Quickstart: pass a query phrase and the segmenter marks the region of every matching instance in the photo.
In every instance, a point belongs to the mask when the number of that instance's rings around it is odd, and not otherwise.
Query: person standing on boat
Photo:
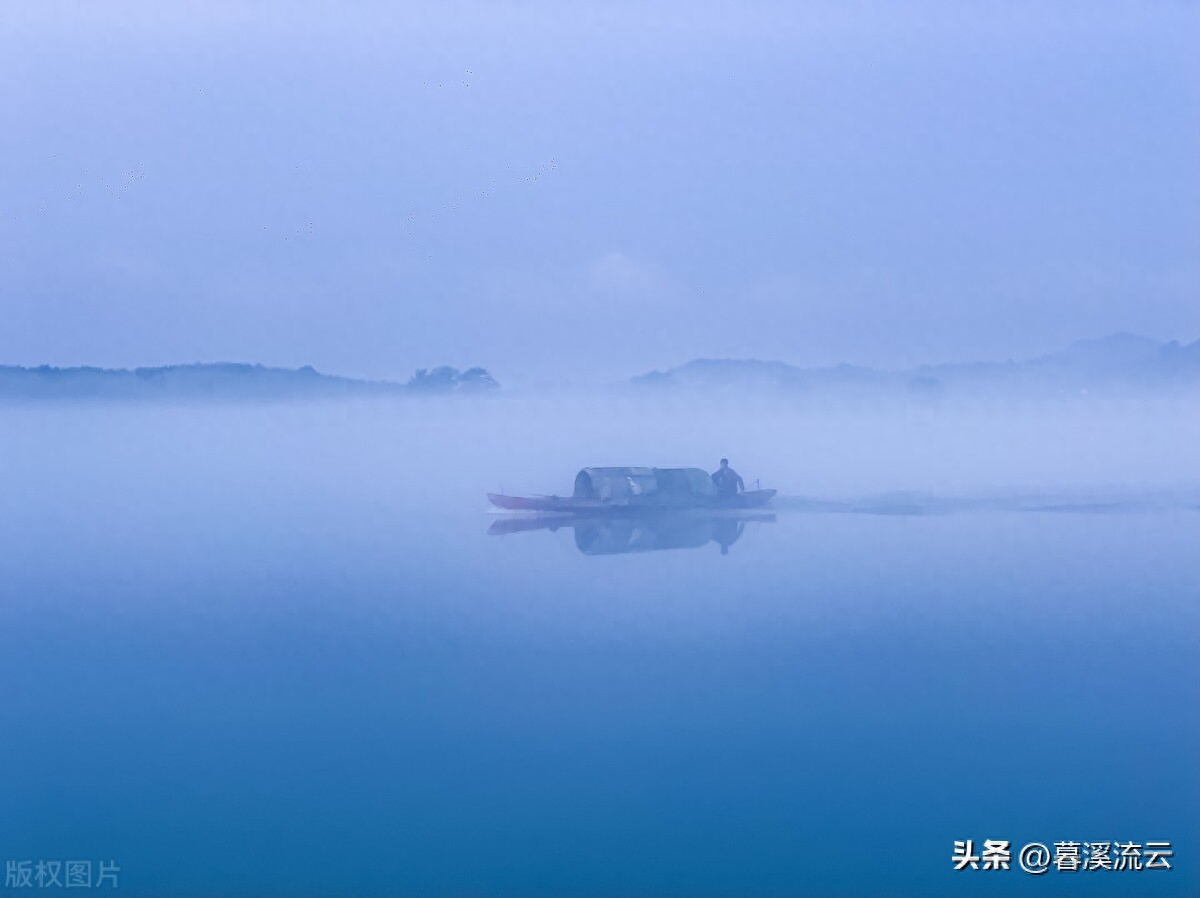
[[[728,498],[735,496],[745,488],[743,480],[737,472],[729,466],[728,458],[720,458],[720,468],[711,475],[719,497]]]

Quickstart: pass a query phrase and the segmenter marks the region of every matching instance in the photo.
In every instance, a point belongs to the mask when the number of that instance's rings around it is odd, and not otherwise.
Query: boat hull
[[[496,507],[511,511],[548,512],[560,512],[576,514],[601,514],[658,509],[740,509],[764,507],[778,492],[772,489],[762,489],[743,492],[731,497],[667,502],[649,499],[641,501],[607,502],[599,500],[552,496],[524,497],[488,493],[488,499]]]

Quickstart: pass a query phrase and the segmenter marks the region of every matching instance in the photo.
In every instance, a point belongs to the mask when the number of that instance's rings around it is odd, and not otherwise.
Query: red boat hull
[[[632,502],[605,502],[599,500],[552,496],[536,497],[523,497],[489,493],[488,498],[491,503],[500,508],[513,511],[564,512],[579,514],[675,508],[722,509],[755,508],[765,506],[778,491],[771,489],[745,491],[732,497],[707,500],[697,500],[686,503],[664,503],[652,501]]]

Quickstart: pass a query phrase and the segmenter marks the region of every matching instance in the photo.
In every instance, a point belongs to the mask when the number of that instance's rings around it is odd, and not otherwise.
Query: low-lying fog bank
[[[945,496],[1000,496],[1017,494],[1124,495],[1190,489],[1200,483],[1200,402],[1180,400],[953,403],[838,403],[562,396],[414,401],[382,398],[345,401],[156,406],[110,404],[12,407],[4,409],[0,446],[9,511],[75,490],[93,493],[107,483],[123,483],[141,490],[216,489],[274,484],[280,489],[317,489],[334,502],[339,492],[378,491],[402,501],[479,502],[487,490],[529,493],[569,492],[575,471],[586,465],[715,466],[726,455],[746,480],[779,489],[782,496],[841,500],[900,491],[932,492]]]

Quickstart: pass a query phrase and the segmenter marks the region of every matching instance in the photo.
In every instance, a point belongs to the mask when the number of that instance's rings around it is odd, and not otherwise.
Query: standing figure
[[[711,475],[719,498],[730,498],[736,496],[739,492],[744,490],[743,480],[737,472],[729,466],[728,458],[720,458],[720,468]]]

